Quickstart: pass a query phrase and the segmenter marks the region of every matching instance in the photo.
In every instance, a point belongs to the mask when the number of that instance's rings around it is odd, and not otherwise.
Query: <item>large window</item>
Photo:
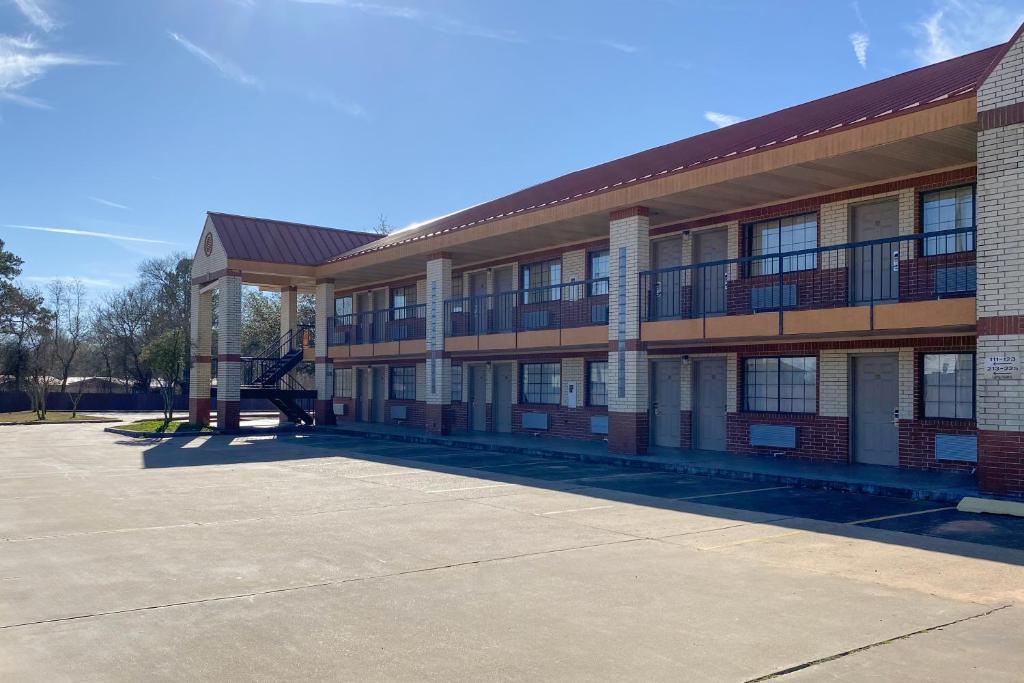
[[[799,413],[816,413],[816,357],[770,357],[768,358],[749,358],[744,360],[744,407],[746,411]]]
[[[463,365],[459,364],[460,365],[452,365],[450,369],[451,387],[451,401],[463,401],[463,395],[462,389],[463,379]]]
[[[353,313],[353,300],[351,296],[335,297],[335,317],[349,316]]]
[[[391,306],[394,310],[392,312],[394,320],[398,320],[415,317],[414,313],[414,309],[410,308],[416,304],[416,287],[413,285],[395,288],[391,290]]]
[[[334,395],[340,397],[352,397],[352,375],[353,371],[351,368],[335,369],[335,390]]]
[[[607,382],[608,361],[590,361],[587,367],[587,403],[591,406],[608,406]]]
[[[941,354],[923,354],[922,380],[924,416],[930,418],[972,419],[974,414],[975,355],[971,353],[945,353]]]
[[[560,288],[551,286],[560,284],[561,276],[561,264],[560,259],[523,266],[521,270],[522,290],[535,290],[523,293],[523,303],[535,303],[560,299]]]
[[[748,255],[754,257],[793,252],[817,248],[817,217],[814,212],[797,216],[758,222],[748,226]],[[816,253],[793,255],[781,258],[783,272],[791,272],[816,268]],[[761,258],[751,261],[749,271],[752,276],[778,274],[780,258]]]
[[[522,365],[521,376],[521,393],[523,403],[532,404],[559,404],[561,398],[560,363],[528,363]]]
[[[609,293],[609,286],[607,278],[609,277],[609,254],[608,250],[603,250],[588,253],[588,279],[591,280],[589,293],[591,296],[604,295]]]
[[[390,398],[393,400],[416,400],[416,370],[415,366],[390,367]]]
[[[922,194],[922,229],[924,233],[973,228],[975,227],[975,187],[971,185],[930,192]],[[974,238],[973,233],[960,233],[924,239],[924,255],[944,254],[974,250]]]

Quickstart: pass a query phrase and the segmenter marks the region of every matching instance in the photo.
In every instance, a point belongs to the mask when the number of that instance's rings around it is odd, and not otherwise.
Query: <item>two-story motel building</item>
[[[208,214],[193,264],[191,419],[209,421],[212,293],[218,289],[217,421],[225,429],[238,427],[240,398],[251,383],[239,353],[241,285],[282,291],[282,334],[295,334],[297,292],[316,293],[315,345],[303,353],[316,364],[316,422],[383,422],[431,432],[508,432],[604,441],[611,452],[642,454],[655,449],[696,449],[941,471],[977,472],[979,487],[990,492],[1024,495],[1024,194],[1024,41],[1019,30],[1010,42],[550,180],[388,237],[218,213]]]

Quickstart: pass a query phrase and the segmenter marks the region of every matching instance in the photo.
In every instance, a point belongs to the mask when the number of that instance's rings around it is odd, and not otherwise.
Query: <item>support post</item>
[[[639,273],[649,268],[650,256],[649,211],[646,207],[637,206],[613,212],[610,217],[609,290],[609,365],[608,394],[609,424],[609,451],[633,455],[646,453],[649,440],[649,374],[647,354],[640,341],[640,310],[641,298]]]
[[[1024,378],[1021,371],[1021,361],[1024,356],[1024,296],[1019,282],[1024,269],[1024,163],[1024,90],[1019,86],[1024,80],[1024,29],[1023,25],[1011,41],[1008,51],[993,68],[978,90],[977,194],[976,203],[977,315],[976,391],[975,402],[978,433],[978,481],[980,489],[994,494],[1024,496]]]
[[[240,393],[241,379],[240,344],[241,322],[241,276],[229,273],[218,280],[218,328],[217,425],[220,430],[231,431],[239,429],[240,421]]]
[[[333,314],[335,285],[333,280],[320,280],[316,282],[315,307],[315,383],[317,395],[315,402],[315,424],[320,425],[336,424],[333,409],[333,366],[328,354],[328,345],[327,320]]]
[[[425,421],[427,431],[438,434],[448,434],[451,430],[451,361],[445,354],[445,301],[451,297],[451,260],[448,254],[437,254],[430,257],[427,263],[426,304],[426,396]]]
[[[201,285],[193,284],[190,291],[190,361],[189,390],[189,422],[196,424],[210,425],[210,401],[212,346],[212,291],[202,291]]]

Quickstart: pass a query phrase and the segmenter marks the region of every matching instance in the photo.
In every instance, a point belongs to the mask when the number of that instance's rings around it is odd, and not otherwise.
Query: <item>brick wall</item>
[[[779,452],[786,457],[827,462],[849,463],[849,433],[848,420],[844,418],[778,413],[740,413],[727,414],[727,438],[728,450],[732,452],[761,455],[772,455]],[[797,426],[797,447],[793,449],[774,447],[754,447],[749,444],[749,428],[753,424]]]
[[[565,406],[545,405],[531,405],[519,404],[513,406],[513,432],[535,434],[541,434],[556,437],[601,441],[607,437],[603,434],[592,434],[591,429],[591,416],[608,415],[606,409],[586,406],[573,409]],[[522,427],[522,413],[544,413],[548,415],[549,425],[548,430],[530,430]]]

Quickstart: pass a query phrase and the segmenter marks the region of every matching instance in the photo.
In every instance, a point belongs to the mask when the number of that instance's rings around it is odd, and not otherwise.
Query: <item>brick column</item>
[[[189,422],[207,425],[210,423],[210,402],[212,339],[212,291],[201,292],[201,285],[192,284],[190,294],[190,346],[191,366],[189,378]]]
[[[1024,495],[1024,379],[1020,372],[992,373],[986,370],[986,358],[1015,357],[1018,369],[1024,354],[1024,231],[1024,100],[1024,37],[1019,29],[1008,51],[984,81],[978,91],[978,156],[976,210],[977,228],[977,354],[976,409],[978,428],[978,483],[984,491],[1007,495]]]
[[[240,350],[241,314],[241,277],[237,275],[225,275],[218,280],[218,326],[217,425],[220,430],[237,430],[240,422],[240,396],[241,374]]]
[[[649,436],[649,386],[647,354],[640,342],[640,308],[639,273],[649,268],[650,251],[649,212],[646,207],[634,207],[613,212],[610,217],[609,290],[609,366],[608,389],[609,429],[609,450],[616,453],[642,454],[647,451]]]
[[[333,314],[335,285],[333,280],[323,280],[316,283],[315,304],[315,382],[317,395],[315,402],[315,424],[334,424],[336,420],[333,410],[333,396],[332,365],[328,356],[327,321]]]
[[[451,361],[444,354],[445,328],[445,314],[444,303],[451,295],[451,258],[446,254],[435,254],[427,261],[426,298],[426,388],[425,424],[429,432],[440,434],[448,434],[451,430],[451,416],[449,408],[451,401]]]

